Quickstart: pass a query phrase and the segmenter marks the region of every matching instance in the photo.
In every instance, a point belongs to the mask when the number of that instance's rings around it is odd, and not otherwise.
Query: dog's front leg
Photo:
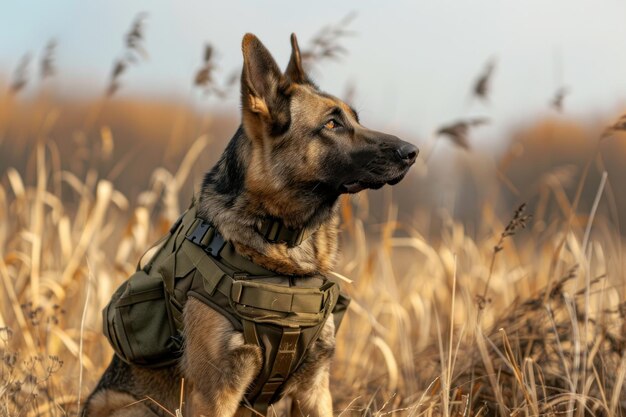
[[[258,374],[262,366],[261,349],[257,346],[244,344],[243,336],[234,330],[230,322],[223,316],[194,298],[189,298],[184,311],[185,331],[185,344],[181,363],[184,374],[191,386],[191,393],[187,399],[186,415],[192,416],[221,417],[230,417],[234,416],[246,389]]]
[[[333,417],[333,408],[332,399],[329,388],[329,369],[330,361],[317,369],[317,373],[314,377],[310,384],[299,386],[297,390],[291,394],[293,401],[292,406],[291,417]]]

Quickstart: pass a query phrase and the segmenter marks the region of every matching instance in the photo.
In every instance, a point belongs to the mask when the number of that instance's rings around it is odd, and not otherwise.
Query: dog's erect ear
[[[276,123],[282,123],[284,116],[280,114],[284,111],[285,91],[288,83],[270,53],[255,35],[249,33],[244,36],[242,43],[242,49],[244,61],[241,82],[242,110],[257,114],[267,122]]]
[[[301,53],[298,44],[297,38],[294,32],[291,35],[291,41],[292,51],[289,63],[285,72],[285,76],[292,82],[300,84],[305,84],[310,82],[303,68],[302,61]]]

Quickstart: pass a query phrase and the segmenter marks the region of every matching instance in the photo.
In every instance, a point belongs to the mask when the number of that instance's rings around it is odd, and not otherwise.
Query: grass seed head
[[[12,94],[16,94],[25,88],[29,81],[28,76],[29,67],[31,62],[32,57],[30,53],[23,56],[13,74],[13,77],[9,89]]]
[[[312,65],[326,59],[337,60],[348,53],[347,49],[343,46],[342,42],[344,38],[354,35],[353,31],[346,29],[356,17],[356,12],[351,12],[335,24],[331,24],[324,27],[316,33],[307,46],[301,52],[301,57],[305,64]]]
[[[214,74],[217,67],[215,60],[215,52],[214,48],[211,44],[207,43],[204,48],[203,59],[202,65],[195,75],[193,82],[194,85],[202,89],[207,96],[212,93],[220,97],[226,97],[229,87],[234,87],[235,82],[226,81],[226,88],[221,88],[217,83]],[[235,81],[238,79],[236,76]]]
[[[130,66],[148,58],[147,52],[143,45],[145,39],[144,28],[144,22],[147,17],[147,13],[139,13],[135,18],[128,32],[125,37],[124,48],[121,57],[114,60],[108,85],[106,89],[106,96],[111,97],[120,89],[121,85],[120,79]]]
[[[54,76],[56,73],[56,65],[55,61],[56,57],[57,42],[55,39],[51,39],[45,46],[42,58],[40,62],[40,75],[41,79],[45,79]]]

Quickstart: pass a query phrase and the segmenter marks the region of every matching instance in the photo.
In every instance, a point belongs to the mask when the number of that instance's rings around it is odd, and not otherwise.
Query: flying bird
[[[476,80],[473,86],[473,95],[478,98],[484,101],[488,101],[488,96],[490,92],[491,83],[491,79],[495,68],[495,59],[491,58],[487,63],[483,71]]]
[[[470,148],[468,138],[469,131],[471,127],[474,127],[487,124],[489,123],[489,119],[482,117],[478,117],[476,118],[462,120],[443,126],[437,132],[437,136],[446,136],[456,145],[467,150]]]
[[[571,90],[567,87],[564,86],[557,89],[550,103],[551,105],[556,111],[561,112],[563,111],[563,102],[566,96],[570,94]]]

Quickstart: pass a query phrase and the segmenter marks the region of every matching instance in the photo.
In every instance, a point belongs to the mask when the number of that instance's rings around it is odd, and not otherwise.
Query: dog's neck
[[[198,215],[216,226],[225,239],[233,243],[238,252],[264,268],[283,274],[294,275],[307,275],[317,273],[327,273],[333,268],[337,251],[337,233],[338,221],[336,196],[320,197],[320,185],[315,184],[307,190],[299,190],[296,194],[278,190],[269,195],[267,190],[251,190],[248,174],[253,150],[251,142],[240,127],[218,162],[204,178],[199,198]],[[302,228],[314,232],[300,244],[291,248],[283,243],[272,243],[266,240],[259,231],[263,222],[270,218],[278,218],[285,226],[296,229]],[[284,211],[280,214],[276,212],[278,206]],[[296,200],[300,200],[303,204],[297,204]],[[261,180],[271,181],[270,177]]]

